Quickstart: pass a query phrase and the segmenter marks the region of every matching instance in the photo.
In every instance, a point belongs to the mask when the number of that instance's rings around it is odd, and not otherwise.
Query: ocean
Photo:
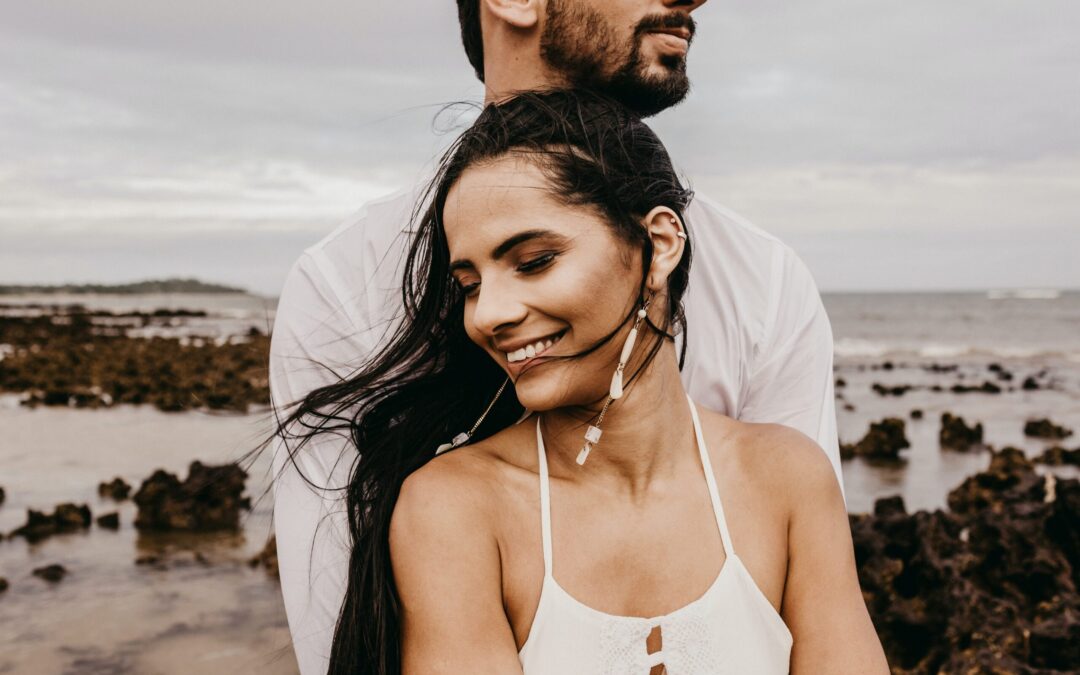
[[[834,330],[836,355],[839,360],[859,357],[941,359],[961,358],[1016,359],[1062,359],[1080,364],[1080,291],[1030,290],[953,293],[864,293],[824,294],[823,299]]]

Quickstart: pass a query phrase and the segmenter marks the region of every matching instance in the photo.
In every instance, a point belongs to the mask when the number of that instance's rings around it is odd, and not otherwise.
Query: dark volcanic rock
[[[864,457],[895,460],[899,458],[899,451],[911,446],[905,435],[905,421],[898,418],[887,418],[878,423],[871,423],[868,433],[859,442],[848,446],[847,452],[852,456],[858,455]],[[845,452],[842,447],[842,454]]]
[[[903,515],[907,513],[905,504],[901,496],[897,495],[896,496],[881,498],[875,501],[874,506],[874,515],[880,517],[892,515]]]
[[[1007,447],[998,452],[994,452],[988,469],[967,479],[949,493],[947,500],[949,507],[954,513],[965,514],[983,511],[1003,512],[1008,504],[1043,500],[1046,496],[1045,479],[1035,473],[1033,463],[1027,459],[1020,449]]]
[[[910,411],[910,417],[914,420],[919,420],[923,418],[925,413],[920,409],[914,409]]]
[[[939,434],[939,442],[941,447],[958,450],[968,450],[974,445],[981,445],[983,441],[983,425],[979,423],[972,427],[968,426],[962,417],[946,412],[941,416],[941,428]]]
[[[28,510],[26,524],[12,532],[10,536],[22,536],[32,543],[36,542],[53,535],[86,529],[90,526],[91,518],[90,509],[85,505],[76,506],[70,503],[65,503],[57,506],[53,514],[49,514],[33,510]]]
[[[1036,463],[1053,466],[1080,466],[1080,447],[1070,450],[1060,446],[1054,446],[1047,449],[1040,455],[1033,460]]]
[[[1080,661],[1080,622],[1074,613],[1072,616],[1059,616],[1040,623],[1033,627],[1029,639],[1032,665],[1062,671],[1072,670]]]
[[[904,385],[888,386],[877,383],[873,383],[872,390],[880,396],[891,396],[900,397],[915,388],[911,385]]]
[[[1024,430],[1024,434],[1029,437],[1048,439],[1062,439],[1071,436],[1074,432],[1070,429],[1056,425],[1048,419],[1039,419],[1037,420],[1028,420],[1025,425]]]
[[[62,565],[56,564],[52,564],[43,567],[35,568],[32,572],[33,575],[50,582],[58,582],[69,573]]]
[[[279,576],[278,561],[276,543],[276,536],[271,536],[260,553],[250,559],[248,564],[252,567],[264,567],[269,575],[278,578]]]
[[[981,385],[975,386],[957,384],[949,388],[951,392],[959,394],[970,393],[976,393],[999,394],[1002,390],[1000,386],[990,381],[984,381]]]
[[[1014,378],[1014,374],[999,363],[992,363],[988,365],[988,370],[995,373],[1000,380],[1005,381],[1012,381]]]
[[[1034,391],[1038,390],[1042,388],[1038,381],[1033,376],[1029,376],[1024,379],[1021,388],[1026,391]]]
[[[9,588],[9,583],[6,578],[0,576],[0,593],[2,593]]]
[[[1075,480],[1057,480],[1054,498],[1047,499],[1046,479],[1037,475],[1018,449],[1008,448],[995,455],[988,471],[970,478],[949,495],[950,511],[906,513],[897,497],[877,502],[874,514],[850,516],[861,587],[894,673],[1017,673],[1047,675],[1054,671],[1075,672],[1080,666],[1077,635],[1080,630],[1080,596],[1076,593],[1080,574],[1080,483]]]
[[[6,494],[3,488],[1,486],[0,488],[0,504],[1,506],[4,502],[6,498]]]
[[[112,481],[99,483],[98,488],[98,493],[100,496],[110,498],[116,501],[122,501],[128,498],[130,495],[132,487],[121,478],[116,476]]]
[[[114,530],[119,528],[119,516],[118,512],[112,512],[99,516],[96,520],[99,527],[107,529],[112,529]]]
[[[959,368],[959,364],[939,364],[936,363],[923,366],[924,370],[934,373],[949,373],[956,372]]]
[[[173,474],[160,469],[144,481],[132,499],[139,508],[135,523],[137,528],[145,530],[186,530],[201,531],[238,528],[240,510],[250,508],[250,500],[242,495],[247,473],[237,465],[207,466],[197,461],[190,465],[188,478],[182,482]]]

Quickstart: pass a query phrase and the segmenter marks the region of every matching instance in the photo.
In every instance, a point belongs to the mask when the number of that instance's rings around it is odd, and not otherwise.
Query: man
[[[839,476],[840,466],[833,400],[831,330],[813,280],[804,266],[786,245],[703,197],[696,197],[686,215],[694,242],[695,261],[686,300],[688,353],[683,378],[688,391],[700,403],[738,419],[787,424],[813,438],[825,449]],[[690,15],[706,0],[458,0],[463,42],[471,64],[486,87],[486,101],[497,101],[517,91],[558,87],[590,87],[607,93],[646,116],[680,103],[689,90],[685,59],[696,28]],[[378,347],[400,311],[400,272],[409,221],[419,191],[410,190],[376,202],[303,254],[288,278],[278,306],[271,356],[271,383],[274,402],[279,409],[354,371]],[[342,494],[355,452],[347,439],[319,439],[291,454],[280,445],[275,452],[275,517],[282,587],[297,658],[303,675],[321,675],[327,668],[334,628],[346,587],[349,535]]]

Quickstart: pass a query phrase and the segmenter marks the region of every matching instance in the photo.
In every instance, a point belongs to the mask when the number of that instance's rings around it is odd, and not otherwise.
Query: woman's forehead
[[[543,172],[534,163],[519,156],[509,155],[498,159],[469,167],[449,191],[443,210],[443,222],[449,248],[454,256],[480,256],[480,251],[490,248],[491,242],[504,239],[520,231],[544,229],[570,236],[579,235],[596,224],[597,218],[588,207],[567,204],[553,193],[553,186]]]
[[[508,155],[497,159],[472,165],[464,171],[448,193],[444,209],[444,219],[451,224],[472,220],[478,217],[489,218],[511,211],[537,206],[550,199],[551,184],[543,173],[534,163],[517,156]]]

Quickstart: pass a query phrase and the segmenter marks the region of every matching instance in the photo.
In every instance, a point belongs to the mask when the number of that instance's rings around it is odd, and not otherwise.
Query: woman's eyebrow
[[[563,239],[562,235],[554,231],[542,229],[534,229],[520,232],[509,237],[493,249],[490,255],[492,259],[499,260],[517,246],[528,241],[539,238],[554,238]],[[475,269],[474,263],[466,259],[459,259],[450,264],[450,272],[465,268]]]

